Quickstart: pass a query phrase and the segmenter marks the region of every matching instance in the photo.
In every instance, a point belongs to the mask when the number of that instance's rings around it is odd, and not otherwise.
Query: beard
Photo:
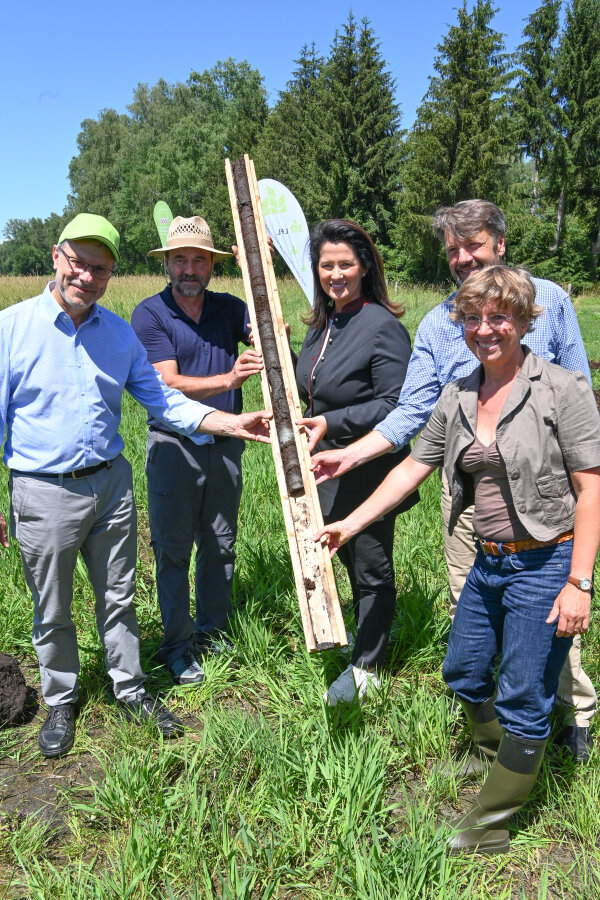
[[[191,298],[199,296],[203,293],[207,286],[208,282],[196,276],[192,276],[187,278],[172,279],[172,286],[183,296]]]
[[[184,297],[193,298],[201,296],[207,287],[209,282],[212,271],[208,273],[208,276],[204,278],[198,275],[187,274],[183,273],[177,277],[173,273],[167,261],[165,267],[173,288]]]
[[[182,296],[193,298],[202,295],[209,281],[196,276],[190,276],[188,277],[181,277],[178,279],[171,278],[172,287],[176,289]]]

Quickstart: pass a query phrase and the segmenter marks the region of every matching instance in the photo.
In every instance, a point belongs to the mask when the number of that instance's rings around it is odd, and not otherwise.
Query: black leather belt
[[[150,425],[149,431],[165,435],[169,437],[174,438],[182,442],[190,441],[197,446],[209,446],[208,444],[200,445],[195,444],[195,442],[191,440],[191,437],[176,432],[168,431],[151,426]],[[212,435],[215,443],[218,443],[234,439],[233,436],[217,435]]]
[[[28,472],[17,470],[12,470],[14,474],[18,475],[39,477],[52,479],[65,478],[71,478],[75,479],[87,477],[97,472],[106,467],[112,469],[112,461],[104,461],[97,464],[68,472],[62,473]]]

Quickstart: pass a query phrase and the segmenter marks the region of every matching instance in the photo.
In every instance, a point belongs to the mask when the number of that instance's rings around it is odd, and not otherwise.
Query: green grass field
[[[206,681],[197,689],[175,688],[154,655],[162,634],[148,537],[144,464],[145,412],[126,395],[122,426],[127,456],[132,463],[140,518],[137,603],[149,689],[160,694],[188,725],[183,739],[162,744],[152,730],[123,722],[114,704],[94,623],[93,600],[82,563],[76,572],[73,608],[80,638],[82,710],[73,751],[62,760],[43,760],[37,749],[37,732],[46,714],[42,707],[28,724],[0,732],[0,898],[43,900],[202,900],[259,900],[291,898],[373,900],[478,900],[518,898],[600,898],[600,753],[579,770],[551,743],[531,802],[511,823],[511,853],[488,861],[473,857],[447,859],[436,823],[464,808],[478,789],[434,769],[466,744],[466,734],[449,712],[440,671],[449,625],[437,477],[425,483],[421,503],[398,521],[395,553],[398,605],[381,697],[360,707],[326,709],[321,698],[325,688],[347,664],[340,649],[310,656],[305,649],[270,448],[250,445],[244,455],[245,488],[241,511],[234,602],[235,669],[215,658],[206,664]],[[39,677],[30,639],[32,610],[15,542],[0,557],[0,650],[18,656],[30,684],[39,692]],[[122,277],[111,283],[104,303],[128,319],[135,304],[164,285],[160,278]],[[600,360],[600,297],[579,298],[577,308],[590,360]],[[294,282],[283,280],[279,286],[295,349],[301,344],[306,303]],[[417,288],[397,294],[407,308],[404,320],[412,336],[421,318],[443,295]],[[45,280],[0,278],[0,307],[39,292]],[[600,688],[600,643],[595,612],[584,655],[586,671]],[[262,406],[257,379],[245,386],[246,409]],[[217,281],[211,286],[244,295],[240,281]],[[347,605],[350,589],[336,562],[341,599]],[[2,468],[0,506],[7,513],[6,469]],[[345,607],[347,626],[352,627],[351,610]]]

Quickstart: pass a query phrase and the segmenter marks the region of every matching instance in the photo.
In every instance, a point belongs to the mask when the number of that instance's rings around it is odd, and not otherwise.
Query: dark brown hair
[[[404,313],[404,307],[389,300],[385,278],[383,262],[381,256],[367,232],[357,224],[349,220],[333,219],[316,224],[311,231],[310,242],[311,265],[314,278],[314,305],[312,313],[303,320],[308,325],[317,329],[325,329],[328,313],[331,307],[331,301],[321,286],[318,269],[322,245],[326,243],[344,243],[351,247],[362,266],[366,271],[362,281],[361,291],[365,298],[382,306],[399,319]]]

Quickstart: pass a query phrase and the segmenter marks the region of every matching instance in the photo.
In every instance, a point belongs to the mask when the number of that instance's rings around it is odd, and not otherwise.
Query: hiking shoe
[[[57,758],[67,753],[73,747],[75,731],[75,720],[78,709],[78,704],[67,703],[49,707],[47,718],[41,728],[38,737],[38,743],[41,753],[48,758]]]
[[[350,702],[357,698],[362,701],[368,693],[378,692],[380,685],[380,681],[377,675],[357,666],[349,665],[330,686],[323,696],[324,701],[334,707],[339,701]]]
[[[558,742],[577,764],[582,764],[588,762],[593,746],[593,738],[588,727],[581,727],[574,725],[566,726],[559,738]]]
[[[190,650],[186,650],[181,657],[177,658],[169,667],[170,673],[175,684],[183,686],[193,686],[198,685],[204,680],[204,672]]]
[[[150,721],[155,724],[164,738],[176,737],[183,733],[184,727],[180,719],[172,713],[159,701],[148,692],[144,692],[140,697],[133,699],[120,699],[119,703],[127,719],[138,723]]]

